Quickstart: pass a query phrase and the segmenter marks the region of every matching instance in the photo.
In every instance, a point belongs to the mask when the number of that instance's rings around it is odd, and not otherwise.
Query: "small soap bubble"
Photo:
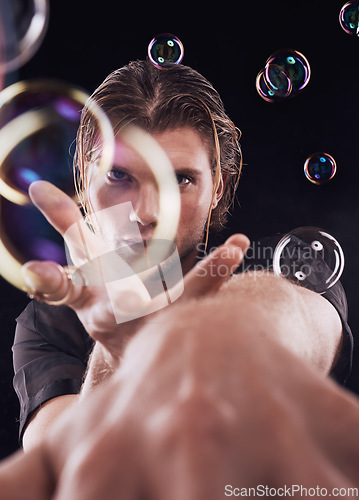
[[[48,0],[1,0],[0,5],[0,71],[3,73],[16,70],[24,64],[36,53],[44,38],[48,26],[49,14],[49,4]]]
[[[283,99],[288,93],[287,88],[288,90],[288,85],[285,85],[285,83],[274,85],[268,81],[265,75],[265,71],[263,70],[258,73],[256,80],[256,88],[258,93],[265,101],[270,102],[276,102]],[[289,89],[290,87],[290,83],[288,79],[285,80],[289,83]],[[274,77],[272,81],[275,81]]]
[[[304,171],[305,175],[309,181],[317,185],[321,185],[326,183],[333,178],[336,172],[337,168],[336,163],[333,157],[327,153],[318,152],[309,156],[305,162],[304,167]]]
[[[268,85],[269,89],[273,91],[276,97],[286,97],[291,93],[292,89],[291,81],[290,80],[285,72],[282,67],[275,64],[268,64],[266,67],[263,75],[265,83]]]
[[[184,47],[179,38],[171,34],[165,33],[155,36],[148,45],[148,56],[153,65],[160,69],[169,69],[173,63],[178,64],[182,61],[184,53]]]
[[[268,72],[268,68],[274,65],[279,66],[290,81],[291,85],[291,95],[298,93],[309,83],[311,71],[309,63],[303,54],[296,50],[284,49],[276,52],[269,57],[265,66],[267,74]]]
[[[341,9],[339,15],[339,21],[342,28],[346,33],[353,35],[359,36],[359,1],[348,1]]]
[[[325,230],[314,227],[300,227],[288,233],[279,241],[274,252],[273,261],[273,270],[276,275],[284,277],[299,285],[321,294],[325,292],[339,280],[344,268],[344,256],[343,251],[337,240]]]
[[[266,62],[265,67],[257,76],[256,83],[257,91],[262,98],[269,102],[273,102],[297,95],[309,83],[311,71],[308,60],[299,52],[295,50],[285,49],[276,52],[270,56]]]

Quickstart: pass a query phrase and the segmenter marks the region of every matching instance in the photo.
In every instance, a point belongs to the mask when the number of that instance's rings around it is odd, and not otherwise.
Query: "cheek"
[[[182,230],[189,230],[194,227],[203,227],[203,226],[207,219],[211,202],[211,192],[201,193],[196,192],[190,196],[182,195],[181,200],[181,207],[180,226]]]

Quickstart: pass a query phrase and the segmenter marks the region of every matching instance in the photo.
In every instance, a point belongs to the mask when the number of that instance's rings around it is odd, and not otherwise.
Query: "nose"
[[[158,220],[158,194],[156,188],[152,185],[148,185],[146,186],[142,186],[138,197],[136,201],[137,202],[133,202],[133,209],[130,214],[130,220],[134,222],[138,222],[142,226],[146,227],[150,226],[153,230],[157,224]]]

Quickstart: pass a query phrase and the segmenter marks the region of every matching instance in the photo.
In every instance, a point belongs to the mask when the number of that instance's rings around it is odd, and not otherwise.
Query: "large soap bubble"
[[[65,252],[61,238],[31,203],[27,192],[30,184],[36,180],[48,180],[71,196],[75,196],[72,164],[77,130],[80,122],[81,109],[86,105],[95,119],[103,145],[103,152],[100,164],[107,169],[112,164],[114,145],[114,140],[112,126],[105,114],[89,97],[84,91],[62,82],[51,80],[36,80],[29,82],[19,82],[7,88],[0,93],[0,240],[0,275],[19,288],[25,288],[20,269],[22,264],[28,260],[37,259],[53,260],[62,264],[66,263]]]
[[[16,70],[28,61],[37,51],[43,40],[47,30],[49,15],[49,5],[48,0],[1,0],[0,5],[0,72],[5,73]]]
[[[323,229],[312,227],[302,227],[294,230],[285,235],[279,242],[276,247],[273,258],[273,269],[275,274],[286,278],[299,285],[321,294],[325,292],[334,285],[339,280],[344,268],[344,255],[341,246],[335,238]]]

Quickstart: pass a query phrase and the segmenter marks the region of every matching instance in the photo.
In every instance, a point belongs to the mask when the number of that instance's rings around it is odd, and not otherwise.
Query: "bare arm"
[[[119,366],[122,353],[129,339],[133,336],[154,318],[157,314],[151,314],[145,318],[141,318],[119,325],[114,324],[113,331],[105,330],[101,332],[97,327],[95,335],[90,334],[96,339],[95,345],[89,360],[86,374],[80,395],[81,399],[91,393],[94,388],[107,380]],[[181,298],[182,302],[194,297],[200,297],[211,292],[215,293],[232,272],[240,263],[249,242],[245,236],[237,235],[228,239],[225,246],[221,247],[208,258],[200,262],[185,278],[185,292]],[[38,443],[39,443],[57,417],[73,403],[79,396],[66,395],[50,400],[35,413],[24,431],[23,445],[26,452]],[[210,274],[205,272],[203,278],[203,271],[207,265],[211,270]],[[46,275],[52,277],[53,271],[58,272],[57,268],[53,268]],[[227,266],[228,274],[223,275],[223,263]],[[220,274],[216,274],[216,269],[220,269]],[[223,260],[220,258],[223,253]]]
[[[359,401],[322,374],[329,369],[340,334],[340,325],[335,310],[322,298],[276,277],[247,275],[232,280],[217,294],[183,303],[162,311],[157,326],[145,326],[129,343],[120,366],[111,378],[61,418],[38,449],[51,472],[44,479],[41,461],[37,473],[26,455],[0,469],[0,483],[10,499],[20,489],[14,475],[27,470],[39,476],[33,487],[43,492],[50,476],[59,499],[138,498],[139,494],[160,499],[205,498],[209,500],[223,498],[226,485],[237,487],[300,485],[307,489],[319,485],[331,494],[332,488],[357,488],[359,460]],[[326,326],[322,329],[321,314],[327,315]],[[258,284],[264,296],[254,293]],[[51,495],[34,497],[49,500]],[[329,341],[331,347],[327,350],[323,344]]]

